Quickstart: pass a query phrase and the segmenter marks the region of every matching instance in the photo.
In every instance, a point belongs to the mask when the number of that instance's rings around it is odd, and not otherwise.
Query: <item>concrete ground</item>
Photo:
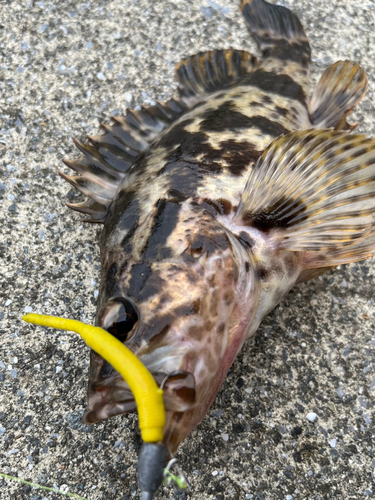
[[[81,224],[79,215],[71,213],[63,203],[79,198],[57,174],[58,169],[68,172],[60,161],[63,156],[76,157],[71,137],[82,138],[97,131],[100,122],[139,104],[166,99],[175,92],[174,63],[190,53],[221,47],[235,47],[255,51],[235,1],[187,0],[140,1],[98,0],[89,2],[8,0],[0,4],[0,187],[1,203],[0,392],[0,472],[49,487],[55,487],[87,499],[127,499],[138,496],[135,471],[140,444],[136,416],[118,417],[90,428],[81,424],[88,374],[88,348],[73,334],[32,327],[20,321],[24,311],[44,312],[91,322],[94,317],[100,266],[97,239],[98,227]],[[296,287],[262,325],[253,344],[247,344],[235,363],[208,416],[179,449],[180,463],[192,486],[187,496],[196,499],[357,499],[375,496],[374,416],[375,377],[374,288],[375,260],[340,267],[313,282]],[[374,0],[290,0],[284,3],[298,14],[304,24],[313,48],[313,84],[327,65],[348,57],[361,63],[369,75],[369,92],[351,119],[360,121],[359,131],[375,136],[375,109],[373,99],[375,89]],[[4,499],[65,499],[61,494],[37,489],[0,477],[0,496]],[[183,498],[183,494],[165,487],[158,498]],[[314,423],[307,419],[308,413],[317,414]]]

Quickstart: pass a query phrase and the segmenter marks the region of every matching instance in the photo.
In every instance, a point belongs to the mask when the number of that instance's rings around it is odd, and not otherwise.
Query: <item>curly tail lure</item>
[[[43,326],[72,331],[76,332],[83,338],[87,345],[110,363],[121,375],[128,384],[134,396],[137,405],[141,435],[144,442],[139,459],[138,470],[138,477],[143,500],[151,500],[155,492],[162,482],[167,453],[165,445],[161,444],[163,437],[163,430],[165,423],[165,412],[163,398],[163,391],[157,385],[152,375],[138,358],[122,343],[105,330],[99,327],[85,324],[80,321],[38,314],[27,314],[22,317],[26,322]]]

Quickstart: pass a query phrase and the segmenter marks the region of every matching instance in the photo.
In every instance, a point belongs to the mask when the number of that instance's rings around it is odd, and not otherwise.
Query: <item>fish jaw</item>
[[[236,250],[238,261],[242,263],[242,273],[236,287],[236,303],[229,322],[225,344],[222,355],[218,359],[215,372],[199,378],[199,366],[195,366],[195,372],[197,381],[196,388],[196,401],[193,407],[183,413],[173,412],[167,412],[167,421],[164,431],[164,442],[173,456],[176,452],[179,445],[185,438],[204,418],[215,399],[228,372],[236,357],[253,328],[252,326],[257,313],[261,291],[260,281],[256,270],[254,257],[249,249],[245,250],[241,245],[237,246],[233,240]],[[206,364],[206,360],[203,356],[200,360],[202,366]],[[236,239],[229,233],[231,239]],[[251,268],[246,263],[250,264]]]
[[[100,356],[96,353],[92,351],[91,356],[91,364],[92,372],[90,378],[88,390],[88,406],[83,417],[83,422],[87,424],[92,424],[120,414],[135,412],[137,408],[134,397],[127,383],[116,370],[115,370]],[[181,370],[168,373],[157,372],[152,374],[158,386],[163,388],[164,406],[167,411],[176,411],[183,412],[190,408],[195,400],[195,382],[192,374]],[[106,376],[102,375],[104,371]]]
[[[168,246],[174,249],[174,257],[151,263],[153,273],[164,278],[160,290],[143,301],[130,297],[139,311],[139,324],[136,334],[125,344],[133,351],[153,375],[158,384],[163,386],[167,419],[164,441],[172,455],[185,437],[205,416],[246,337],[257,308],[259,299],[259,281],[250,248],[244,246],[237,237],[227,230],[209,215],[200,213],[197,221],[190,211],[181,210],[178,222],[168,241]],[[136,410],[136,406],[125,381],[97,354],[93,353],[91,359],[91,371],[88,394],[88,408],[84,416],[84,422],[93,423],[123,413]],[[124,296],[129,295],[125,276],[120,276],[115,288]],[[198,257],[194,245],[194,238],[199,236],[202,245]],[[152,273],[145,287],[153,288]],[[183,234],[188,234],[190,242],[184,241]],[[101,307],[105,307],[105,300],[101,299]],[[187,233],[182,226],[190,226]]]

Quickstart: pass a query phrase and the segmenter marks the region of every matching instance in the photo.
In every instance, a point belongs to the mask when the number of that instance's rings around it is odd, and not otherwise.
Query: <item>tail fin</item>
[[[351,135],[345,132],[331,130],[320,130],[298,131],[276,139],[262,155],[250,176],[235,218],[239,225],[247,225],[269,234],[276,247],[288,250],[305,252],[305,268],[313,268],[338,265],[368,258],[375,250],[375,139],[368,139],[362,135]]]
[[[309,65],[311,58],[311,52],[309,43],[303,28],[297,16],[288,9],[284,7],[270,4],[264,0],[241,0],[241,9],[245,19],[248,29],[260,47],[264,58],[271,57],[277,58],[283,60],[290,60],[298,63],[305,67]]]

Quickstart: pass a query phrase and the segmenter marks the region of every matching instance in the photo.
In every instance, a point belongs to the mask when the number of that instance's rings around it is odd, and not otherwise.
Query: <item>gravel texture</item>
[[[24,325],[20,315],[30,311],[54,314],[92,322],[94,317],[100,266],[96,227],[82,224],[78,215],[67,210],[63,203],[80,198],[57,175],[58,169],[68,172],[59,159],[76,155],[71,138],[96,133],[100,122],[137,105],[172,96],[176,85],[173,66],[182,56],[217,47],[233,47],[256,51],[234,1],[147,1],[98,0],[89,2],[8,0],[0,3],[0,187],[1,203],[0,390],[0,472],[77,494],[90,500],[138,498],[135,470],[140,443],[135,416],[118,417],[90,428],[81,424],[88,374],[88,350],[75,335]],[[340,267],[313,282],[296,287],[263,323],[254,341],[243,349],[206,419],[180,447],[180,464],[192,486],[187,495],[195,499],[357,499],[375,497],[374,414],[375,379],[374,286],[375,260]],[[359,131],[375,136],[374,0],[291,0],[284,4],[296,11],[304,24],[313,48],[313,83],[328,64],[349,57],[365,66],[369,77],[369,92],[351,119],[360,121]],[[0,498],[37,500],[66,497],[0,478]],[[182,493],[166,486],[158,498],[184,498]]]

